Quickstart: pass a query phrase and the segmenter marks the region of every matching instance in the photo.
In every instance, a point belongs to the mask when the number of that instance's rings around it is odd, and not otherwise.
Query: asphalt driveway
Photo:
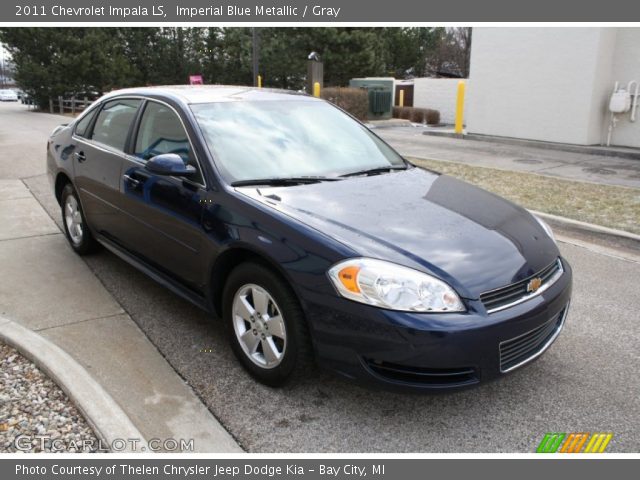
[[[473,166],[482,166],[515,171],[536,173],[541,175],[621,186],[640,188],[640,160],[564,151],[528,145],[519,145],[465,138],[464,140],[440,136],[424,135],[424,127],[386,127],[376,129],[375,132],[405,156],[412,156],[430,159],[463,163]]]
[[[638,452],[640,448],[640,353],[640,264],[608,256],[569,244],[561,244],[561,250],[574,268],[574,296],[566,327],[556,343],[540,360],[496,382],[461,393],[434,396],[368,391],[323,372],[313,372],[305,382],[279,391],[256,384],[238,365],[226,343],[221,324],[144,276],[107,251],[87,258],[87,264],[167,359],[244,448],[252,452],[533,452],[546,432],[614,432],[609,452]],[[0,147],[14,168],[25,169],[25,183],[58,223],[59,211],[44,176],[44,146],[53,116],[25,112],[21,106],[0,104]],[[43,147],[23,156],[22,141]]]

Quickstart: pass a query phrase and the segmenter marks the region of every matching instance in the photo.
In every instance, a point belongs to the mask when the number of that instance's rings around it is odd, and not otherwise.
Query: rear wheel
[[[260,264],[251,262],[239,265],[230,275],[226,284],[223,296],[223,314],[228,327],[231,344],[235,354],[246,369],[259,381],[270,386],[281,386],[300,374],[307,372],[313,364],[313,356],[303,312],[295,295],[287,283],[269,269]]]
[[[63,226],[66,236],[71,246],[77,254],[84,255],[90,253],[96,250],[98,246],[87,225],[81,205],[76,192],[71,184],[67,184],[64,188],[61,195],[61,207]]]

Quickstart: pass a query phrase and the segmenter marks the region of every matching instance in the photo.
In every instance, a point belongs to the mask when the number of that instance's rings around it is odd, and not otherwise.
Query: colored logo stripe
[[[614,434],[608,433],[600,433],[598,434],[594,434],[587,445],[584,453],[603,453],[605,450],[613,435]]]
[[[589,433],[571,433],[567,438],[567,439],[560,450],[560,453],[579,453],[589,436]]]
[[[546,433],[536,451],[538,453],[603,453],[613,437],[613,433],[594,433],[593,435],[587,432],[579,433]]]
[[[565,433],[547,433],[541,442],[537,449],[537,453],[555,453],[566,435]]]

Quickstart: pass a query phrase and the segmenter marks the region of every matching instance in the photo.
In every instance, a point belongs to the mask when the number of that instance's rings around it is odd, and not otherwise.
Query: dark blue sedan
[[[156,280],[226,323],[232,348],[243,366],[258,380],[274,387],[306,374],[315,363],[349,378],[394,387],[434,390],[466,387],[501,376],[539,357],[554,341],[565,323],[571,294],[572,270],[560,254],[549,227],[526,210],[492,194],[451,177],[414,167],[363,125],[325,101],[292,92],[238,87],[174,87],[119,90],[103,97],[71,124],[55,129],[47,145],[47,169],[61,209],[66,236],[75,252],[86,255],[102,245]]]

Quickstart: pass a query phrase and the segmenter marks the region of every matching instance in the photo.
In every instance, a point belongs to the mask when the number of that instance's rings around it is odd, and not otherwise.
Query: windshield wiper
[[[399,170],[405,170],[409,168],[409,167],[405,165],[401,166],[393,166],[389,165],[391,166],[379,167],[352,172],[347,173],[339,176],[342,177],[349,177],[363,175],[361,176],[368,175],[372,175]]]
[[[337,177],[305,176],[301,177],[284,177],[264,178],[240,180],[231,183],[231,186],[237,187],[240,186],[264,185],[275,186],[285,186],[317,183],[327,181],[334,181],[341,180],[341,178]]]

